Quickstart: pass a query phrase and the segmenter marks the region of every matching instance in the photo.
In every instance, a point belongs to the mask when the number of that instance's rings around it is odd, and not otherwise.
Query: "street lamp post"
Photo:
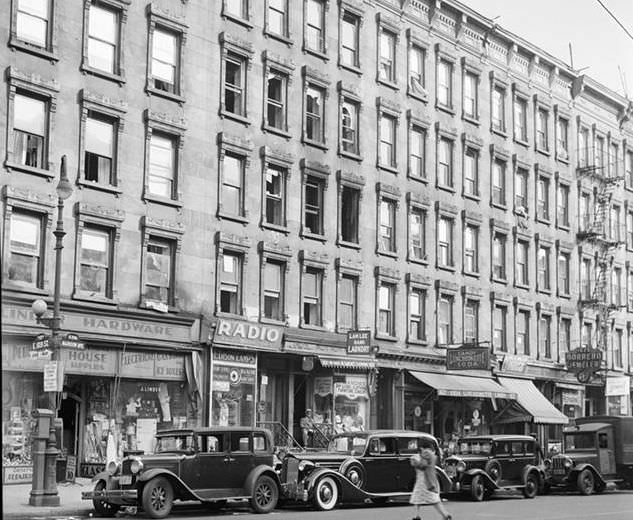
[[[28,504],[35,506],[58,506],[60,502],[56,481],[56,462],[59,452],[56,439],[55,422],[58,406],[58,388],[54,391],[50,392],[49,403],[51,411],[40,410],[38,418],[43,417],[49,417],[49,431],[46,439],[46,432],[38,431],[39,440],[33,441],[34,463],[31,495]],[[69,198],[72,193],[72,186],[67,176],[66,159],[65,154],[61,160],[60,177],[56,190],[58,198],[58,215],[56,227],[53,233],[56,239],[55,244],[56,253],[53,304],[53,311],[52,316],[46,316],[47,310],[46,301],[39,299],[33,302],[32,309],[38,322],[45,325],[51,329],[51,335],[48,339],[48,345],[51,351],[51,362],[58,362],[58,355],[62,340],[60,333],[62,317],[60,310],[60,296],[63,238],[66,233],[63,226],[63,213],[65,200]],[[55,375],[59,378],[58,367]]]

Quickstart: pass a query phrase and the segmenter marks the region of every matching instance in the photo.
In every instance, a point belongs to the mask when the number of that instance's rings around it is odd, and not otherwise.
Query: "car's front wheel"
[[[526,478],[524,486],[522,490],[524,497],[529,498],[534,498],[537,494],[539,484],[537,476],[533,473],[529,473]]]
[[[472,480],[471,485],[471,496],[473,500],[478,501],[482,501],[486,494],[486,488],[485,484],[481,475],[475,475]]]
[[[339,495],[338,487],[335,481],[332,477],[327,476],[319,479],[315,485],[313,503],[316,508],[323,511],[327,511],[331,510],[335,507],[338,500],[338,493]]]
[[[102,499],[93,499],[93,506],[97,514],[102,517],[114,517],[120,508],[119,506],[106,501]],[[104,491],[107,487],[107,483],[101,479],[95,486],[94,491],[99,492]]]
[[[253,492],[250,501],[251,506],[256,513],[268,513],[275,509],[278,501],[279,491],[276,482],[270,477],[266,475],[260,475],[257,479],[253,488]]]
[[[579,491],[582,495],[591,495],[594,491],[595,485],[595,481],[593,473],[588,469],[584,469],[578,474],[577,481],[577,487]]]
[[[167,478],[163,477],[156,477],[145,484],[142,494],[142,506],[147,515],[152,518],[161,519],[169,515],[173,506],[174,496],[173,487]]]

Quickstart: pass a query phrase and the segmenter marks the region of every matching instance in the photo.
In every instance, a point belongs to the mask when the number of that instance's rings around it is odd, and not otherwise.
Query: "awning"
[[[464,376],[451,374],[410,371],[409,373],[421,382],[436,389],[438,396],[470,397],[516,399],[515,393],[504,388],[491,378]]]
[[[524,421],[528,420],[538,424],[567,424],[569,421],[568,417],[552,405],[547,399],[536,387],[531,380],[501,377],[498,377],[499,383],[508,391],[516,393],[516,399],[518,403],[530,416],[516,415],[513,422],[520,420]],[[502,420],[498,422],[509,422]]]
[[[326,368],[348,369],[355,370],[369,370],[375,368],[375,361],[370,359],[353,359],[332,357],[318,356],[318,358],[322,366]]]

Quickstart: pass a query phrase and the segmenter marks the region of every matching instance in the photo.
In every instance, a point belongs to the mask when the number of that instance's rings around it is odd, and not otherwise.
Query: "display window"
[[[369,397],[367,389],[367,378],[365,374],[359,375],[333,374],[335,375],[318,375],[314,377],[313,385],[314,391],[313,408],[314,406],[313,418],[316,425],[329,434],[334,433],[341,433],[347,431],[361,431],[365,429],[369,419]]]

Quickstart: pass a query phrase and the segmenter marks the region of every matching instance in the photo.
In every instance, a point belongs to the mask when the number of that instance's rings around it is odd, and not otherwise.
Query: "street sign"
[[[32,343],[32,350],[35,350],[48,349],[50,345],[49,342],[49,337],[44,334],[39,334],[39,335],[35,337],[34,341]]]
[[[447,370],[472,370],[477,369],[482,370],[486,370],[490,369],[490,353],[487,348],[475,347],[476,348],[466,347],[460,347],[462,348],[448,349],[446,353],[446,364]]]
[[[70,333],[61,339],[59,346],[63,348],[80,349],[85,349],[85,344],[79,340],[79,337],[75,334]]]
[[[366,330],[347,331],[347,354],[369,355],[372,353],[371,344],[371,331]]]
[[[44,350],[33,350],[29,353],[30,357],[30,359],[39,360],[50,360],[51,358],[51,351],[47,349],[42,349]]]

